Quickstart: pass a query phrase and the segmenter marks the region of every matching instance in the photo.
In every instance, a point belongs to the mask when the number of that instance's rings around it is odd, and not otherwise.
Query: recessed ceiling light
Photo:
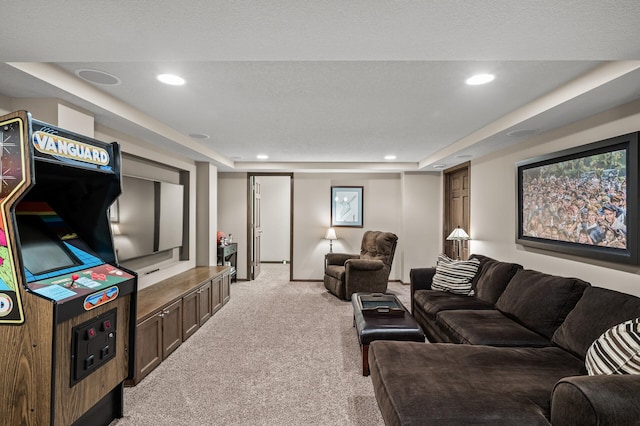
[[[193,139],[204,140],[205,140],[210,138],[210,136],[206,134],[192,133],[188,135]]]
[[[261,160],[265,160],[269,158],[269,156],[265,154],[258,154],[256,157],[256,158]]]
[[[442,169],[446,167],[446,165],[442,164],[434,164],[432,167],[435,169]]]
[[[103,71],[92,69],[79,69],[74,72],[77,76],[91,83],[107,86],[116,86],[121,84],[121,80],[117,77],[113,75]]]
[[[395,160],[397,157],[394,155],[387,155],[383,158],[386,160]]]
[[[466,80],[466,84],[471,85],[480,85],[488,83],[494,80],[496,77],[492,74],[478,74],[471,77]]]
[[[157,78],[160,82],[170,85],[178,86],[183,85],[185,84],[185,80],[182,78],[176,75],[170,74],[161,74],[157,76]]]

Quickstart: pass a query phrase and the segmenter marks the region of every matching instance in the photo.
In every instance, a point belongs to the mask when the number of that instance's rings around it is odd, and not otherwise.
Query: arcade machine
[[[0,425],[105,425],[123,414],[123,384],[134,375],[135,310],[137,281],[135,274],[120,267],[116,258],[110,226],[108,209],[120,193],[120,153],[118,143],[106,144],[32,119],[28,112],[21,111],[0,117],[1,179],[0,206],[0,340]]]

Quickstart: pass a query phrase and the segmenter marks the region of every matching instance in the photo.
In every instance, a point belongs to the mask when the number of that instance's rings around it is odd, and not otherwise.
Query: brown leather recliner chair
[[[377,231],[366,231],[363,236],[360,254],[327,253],[327,264],[325,268],[324,283],[327,290],[338,297],[349,301],[353,293],[360,292],[369,292],[382,293],[386,292],[391,268],[398,237],[394,233]]]

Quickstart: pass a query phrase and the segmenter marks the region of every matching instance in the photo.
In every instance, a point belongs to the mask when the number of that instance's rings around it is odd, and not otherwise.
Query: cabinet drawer
[[[234,243],[227,246],[221,247],[218,248],[218,255],[226,258],[227,257],[237,252],[237,244]]]

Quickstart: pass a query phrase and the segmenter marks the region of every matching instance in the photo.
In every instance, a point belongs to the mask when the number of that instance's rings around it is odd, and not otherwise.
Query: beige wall
[[[471,252],[484,254],[498,259],[521,263],[525,268],[538,270],[548,273],[581,278],[596,286],[609,288],[640,296],[640,267],[600,262],[596,259],[581,258],[557,253],[531,249],[515,244],[516,220],[516,181],[515,162],[545,154],[640,130],[640,102],[635,102],[627,105],[533,138],[515,147],[471,162]]]

